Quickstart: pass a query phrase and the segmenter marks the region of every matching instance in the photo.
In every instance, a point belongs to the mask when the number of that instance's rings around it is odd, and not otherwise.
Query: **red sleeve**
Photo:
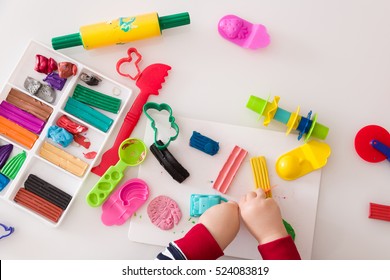
[[[258,246],[258,249],[264,260],[300,260],[301,258],[293,240],[292,240],[291,236],[287,236]]]
[[[187,258],[189,260],[214,260],[224,255],[223,252],[214,238],[204,225],[199,223],[192,227],[192,228],[184,237],[174,242],[179,247],[182,252]]]

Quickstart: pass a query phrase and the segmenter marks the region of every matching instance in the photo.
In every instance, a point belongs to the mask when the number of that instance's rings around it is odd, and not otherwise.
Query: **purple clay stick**
[[[15,106],[5,101],[2,101],[0,105],[0,115],[10,120],[36,134],[40,134],[43,129],[45,122],[40,119],[37,118],[31,114],[27,112],[22,110]]]
[[[13,145],[11,144],[7,144],[0,146],[0,169],[4,166],[8,159],[13,149]]]

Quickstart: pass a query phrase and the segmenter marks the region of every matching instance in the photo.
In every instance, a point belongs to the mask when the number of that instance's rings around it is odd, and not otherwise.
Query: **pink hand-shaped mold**
[[[219,20],[218,27],[218,31],[221,36],[225,39],[244,48],[254,49],[267,47],[270,42],[270,37],[265,26],[260,24],[254,24],[239,17],[235,15],[226,15]]]
[[[149,189],[147,183],[140,179],[136,178],[127,181],[113,193],[110,196],[104,203],[102,206],[103,213],[102,214],[101,219],[104,224],[108,226],[115,225],[121,225],[137,211],[145,202],[149,196]]]

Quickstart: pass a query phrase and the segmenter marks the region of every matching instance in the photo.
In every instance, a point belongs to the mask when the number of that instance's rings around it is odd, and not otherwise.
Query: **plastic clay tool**
[[[73,93],[73,98],[88,105],[116,114],[118,113],[121,103],[121,99],[116,98],[85,87],[79,84],[77,84],[75,89]]]
[[[111,126],[113,122],[113,120],[102,113],[75,99],[71,97],[69,97],[64,109],[67,112],[94,126],[95,127],[104,132],[107,132]]]
[[[190,22],[189,14],[185,12],[183,13],[165,16],[160,17],[156,12],[129,17],[122,17],[118,19],[90,25],[82,26],[78,33],[52,38],[52,42],[53,50],[78,46],[82,46],[88,50],[100,47],[122,44],[133,41],[161,35],[162,30],[189,24]]]
[[[190,198],[190,216],[193,217],[198,217],[202,215],[206,210],[215,205],[220,204],[222,201],[227,202],[229,201],[223,197],[219,195],[198,194],[192,194]]]
[[[20,188],[14,197],[14,201],[22,205],[43,216],[54,222],[58,222],[58,221],[64,211],[59,207],[55,205],[35,194],[23,188]]]
[[[0,104],[0,115],[19,125],[28,130],[36,134],[40,134],[43,128],[44,128],[45,122],[31,114],[3,100]]]
[[[44,142],[41,147],[39,151],[39,155],[43,158],[54,164],[75,175],[81,177],[85,174],[86,170],[88,167],[88,163],[87,163],[65,151],[47,142]]]
[[[164,168],[170,175],[173,179],[180,183],[182,183],[185,179],[189,177],[189,173],[177,160],[170,152],[167,148],[163,149],[159,149],[155,144],[150,145],[150,150],[155,157]],[[164,144],[160,139],[157,143],[161,146],[165,145]]]
[[[97,175],[102,176],[110,166],[115,165],[118,160],[119,160],[117,151],[120,145],[125,139],[129,138],[139,119],[143,111],[143,107],[147,102],[150,95],[158,95],[166,76],[171,68],[170,66],[163,64],[152,64],[145,68],[138,77],[136,84],[140,91],[126,115],[114,142],[113,146],[102,154],[101,161],[97,166],[93,167],[91,171]]]
[[[11,179],[15,179],[15,178],[26,159],[26,153],[23,149],[23,151],[11,158],[3,167],[0,171],[3,174],[9,178]]]
[[[213,185],[213,188],[224,194],[226,193],[231,183],[248,152],[244,149],[238,146],[235,146],[229,156],[219,173]]]
[[[269,179],[268,170],[265,157],[264,156],[260,156],[258,157],[254,157],[250,159],[250,161],[251,167],[256,189],[260,188],[264,191],[267,198],[272,196],[271,188]]]
[[[32,97],[25,94],[16,89],[12,88],[6,98],[6,101],[27,112],[46,122],[50,116],[53,111],[53,108]]]
[[[13,145],[11,144],[0,145],[0,169],[5,165],[13,149]]]
[[[254,49],[263,48],[268,46],[270,42],[270,37],[267,31],[265,26],[261,24],[254,24],[239,17],[235,15],[226,15],[219,20],[218,27],[218,31],[221,36],[225,39],[231,42],[244,48]]]
[[[0,222],[0,227],[4,230],[1,230],[0,235],[0,239],[5,238],[11,235],[14,231],[14,227],[10,226],[7,226],[1,223]]]
[[[252,95],[249,99],[246,106],[253,111],[264,117],[264,126],[267,126],[271,121],[273,119],[282,123],[288,127],[286,134],[289,134],[292,130],[296,130],[299,132],[298,139],[299,140],[305,135],[304,139],[306,143],[312,136],[318,139],[325,140],[329,131],[329,128],[317,122],[317,114],[314,115],[313,119],[311,119],[311,110],[306,117],[299,115],[300,108],[298,106],[296,112],[291,113],[277,106],[280,98],[277,95],[272,102],[268,102],[268,101]]]
[[[390,221],[390,206],[386,205],[383,205],[375,203],[370,203],[369,218],[373,219],[377,219],[386,221]]]
[[[192,147],[212,156],[216,154],[219,150],[219,143],[199,133],[200,132],[193,131],[193,133],[190,139],[189,145]]]
[[[330,156],[331,152],[330,146],[325,143],[320,142],[312,140],[303,145],[286,153],[279,157],[276,163],[276,171],[280,178],[287,180],[293,180],[305,175],[326,165],[328,157]]]
[[[154,132],[154,143],[157,148],[161,150],[167,148],[171,142],[172,141],[173,141],[178,137],[179,133],[179,127],[175,121],[171,107],[167,104],[163,103],[159,104],[153,102],[149,102],[144,105],[143,110],[148,119],[150,120],[151,124],[150,124]],[[149,110],[166,111],[170,114],[168,120],[172,129],[174,129],[175,133],[171,136],[169,138],[167,142],[162,145],[159,144],[158,140],[162,140],[160,139],[159,138],[159,132],[157,127],[156,122],[153,118],[149,113]]]
[[[103,203],[102,208],[102,214],[101,219],[103,223],[108,226],[115,225],[121,225],[127,221],[145,202],[149,196],[149,188],[145,181],[135,178],[136,179],[131,179],[126,182],[110,195],[108,199]]]
[[[72,198],[72,196],[40,178],[34,174],[30,174],[24,184],[25,189],[43,198],[64,210],[66,209],[70,202]]]
[[[148,215],[152,223],[158,227],[163,230],[171,230],[174,226],[178,224],[182,216],[181,210],[178,205],[174,200],[169,197],[161,195],[152,200],[148,205],[147,210]]]
[[[390,160],[390,135],[388,131],[382,127],[377,125],[368,125],[359,130],[355,137],[354,145],[356,151],[361,158],[368,162],[375,163],[380,162],[386,160],[384,159]]]
[[[30,149],[32,148],[35,142],[38,138],[38,136],[32,132],[3,117],[4,116],[0,116],[0,134],[7,136],[15,141],[20,144]]]
[[[124,141],[123,141],[118,150],[120,160],[113,166],[111,166],[101,178],[90,191],[87,195],[86,202],[92,207],[96,207],[101,205],[107,198],[124,176],[124,170],[129,166],[136,166],[142,163],[146,157],[147,152],[147,148],[142,140],[134,138],[130,138]]]

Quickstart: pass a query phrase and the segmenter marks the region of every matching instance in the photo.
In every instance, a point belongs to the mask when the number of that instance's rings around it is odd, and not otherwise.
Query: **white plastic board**
[[[189,171],[190,175],[184,182],[180,184],[171,178],[150,152],[144,163],[140,166],[139,177],[148,183],[150,190],[150,196],[148,200],[131,219],[128,237],[132,241],[155,245],[167,246],[169,242],[182,237],[197,222],[197,218],[191,218],[189,214],[190,207],[189,203],[191,194],[221,194],[212,188],[213,182],[217,177],[219,172],[235,145],[245,148],[248,153],[225,195],[220,195],[238,202],[241,196],[254,189],[254,184],[250,162],[250,157],[265,156],[269,172],[270,183],[273,187],[273,196],[280,206],[284,219],[292,225],[295,230],[296,236],[295,242],[303,259],[310,259],[315,226],[316,213],[320,183],[321,171],[319,170],[293,181],[285,181],[279,178],[274,168],[277,158],[286,152],[303,144],[302,140],[298,142],[296,136],[268,130],[263,128],[261,122],[258,129],[176,117],[176,121],[180,128],[180,133],[177,139],[169,145],[168,149],[183,166]],[[151,223],[147,214],[147,204],[158,195],[167,195],[176,201],[180,206],[183,216],[179,224],[171,230],[163,231]],[[241,228],[236,238],[225,250],[225,255],[248,259],[260,259],[256,242],[242,223]],[[189,146],[189,140],[194,130],[220,143],[220,150],[216,155],[211,156]],[[148,123],[145,132],[145,142],[149,147],[153,142],[154,134]]]

